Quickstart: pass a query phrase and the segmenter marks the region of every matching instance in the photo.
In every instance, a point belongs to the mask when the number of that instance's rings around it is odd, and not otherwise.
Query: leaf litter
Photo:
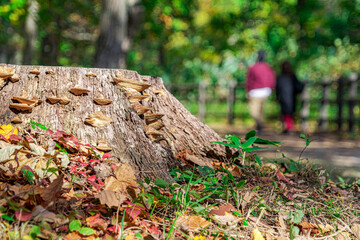
[[[254,240],[289,239],[360,239],[360,212],[359,205],[360,181],[356,179],[353,183],[333,182],[322,170],[302,169],[294,161],[286,164],[275,162],[262,164],[258,157],[248,153],[245,159],[223,162],[211,162],[194,156],[189,150],[185,150],[177,156],[184,161],[186,167],[170,170],[174,182],[168,183],[161,179],[138,181],[132,168],[126,164],[121,164],[109,153],[104,153],[89,144],[83,143],[73,135],[62,131],[53,131],[40,124],[32,122],[33,131],[29,132],[6,125],[0,126],[0,239],[7,239],[186,239],[250,239]],[[242,155],[241,149],[261,149],[251,144],[267,142],[275,146],[274,142],[255,138],[253,132],[249,138],[250,143],[242,142],[240,138],[231,137],[240,146],[239,155]]]

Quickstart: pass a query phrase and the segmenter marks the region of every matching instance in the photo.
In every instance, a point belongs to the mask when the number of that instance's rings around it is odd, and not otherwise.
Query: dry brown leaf
[[[224,215],[213,215],[212,218],[218,225],[227,226],[233,226],[237,224],[241,219],[242,218],[239,218],[230,213],[228,213]]]
[[[77,232],[73,232],[68,234],[64,237],[64,240],[95,240],[96,238],[97,237],[93,235],[89,236],[83,236]]]
[[[35,217],[34,220],[39,222],[44,221],[52,223],[63,223],[65,219],[57,217],[55,213],[49,211],[40,205],[39,205],[37,206],[36,206],[32,213],[32,217]]]
[[[236,211],[235,207],[233,206],[229,203],[222,205],[218,207],[213,208],[209,213],[210,214],[216,215],[223,216],[228,213],[230,213],[234,211]]]
[[[41,195],[41,196],[44,200],[45,201],[49,203],[50,202],[56,199],[56,195],[62,190],[63,180],[63,174],[61,174],[49,185],[50,186],[46,188]]]
[[[318,225],[318,226],[321,230],[322,232],[326,233],[331,231],[334,230],[334,227],[328,224],[325,225],[327,226],[325,226],[321,224]]]
[[[360,239],[360,224],[358,223],[356,223],[352,225],[351,228],[352,231],[357,238],[358,239]]]
[[[175,226],[182,230],[186,232],[198,232],[203,228],[204,228],[208,227],[211,223],[203,218],[199,216],[181,216],[176,220],[175,225]]]
[[[108,206],[109,207],[117,207],[121,204],[122,204],[126,197],[125,195],[118,192],[115,192],[111,190],[104,190],[99,193],[98,193],[96,197],[99,198],[101,204],[104,204]]]
[[[275,240],[275,237],[268,233],[265,234],[265,239],[268,240]]]
[[[265,240],[262,235],[260,231],[256,228],[254,228],[251,234],[252,236],[252,238],[250,239],[255,240]]]

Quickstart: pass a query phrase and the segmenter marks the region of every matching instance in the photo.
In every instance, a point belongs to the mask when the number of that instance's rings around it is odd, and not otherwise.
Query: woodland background
[[[64,1],[60,0],[2,0],[0,7],[0,63],[123,68],[134,70],[144,74],[162,77],[165,84],[197,84],[203,81],[216,86],[219,91],[211,97],[220,97],[227,94],[226,90],[229,82],[244,83],[247,67],[255,61],[257,51],[264,48],[267,52],[267,61],[278,71],[282,60],[290,60],[294,66],[299,79],[314,82],[319,82],[326,78],[336,79],[351,72],[359,72],[360,66],[358,59],[360,54],[360,0],[197,0],[87,0]],[[181,95],[193,93],[182,91]],[[319,90],[313,94],[322,94]],[[190,109],[192,104],[186,104]],[[226,107],[221,105],[216,108]]]

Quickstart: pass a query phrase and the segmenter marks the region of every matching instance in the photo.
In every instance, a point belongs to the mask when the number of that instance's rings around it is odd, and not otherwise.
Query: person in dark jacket
[[[297,94],[301,93],[303,89],[304,85],[298,80],[292,69],[290,62],[284,61],[281,68],[281,74],[277,77],[276,88],[276,94],[280,104],[281,108],[281,115],[283,126],[283,133],[291,132],[295,130],[294,119],[294,115],[296,107],[296,98]]]

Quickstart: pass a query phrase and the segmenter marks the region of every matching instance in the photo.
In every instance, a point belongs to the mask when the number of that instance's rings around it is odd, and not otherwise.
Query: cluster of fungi
[[[131,106],[145,122],[145,133],[150,140],[155,141],[159,141],[164,139],[160,130],[165,126],[161,119],[165,114],[156,113],[152,113],[152,108],[144,105],[152,96],[143,92],[152,85],[146,83],[147,78],[141,78],[144,82],[125,78],[119,71],[113,79],[113,80],[123,91]],[[38,107],[44,101],[36,97],[28,98],[26,91],[20,96],[14,96],[9,107],[17,114],[20,113],[31,113],[34,107]],[[100,110],[86,117],[84,123],[96,127],[102,127],[106,126],[112,122],[112,119],[103,114]],[[0,90],[9,82],[15,83],[15,82],[19,81],[19,76],[15,73],[15,69],[3,67],[0,66]],[[49,104],[55,104],[66,105],[72,101],[65,96],[60,97],[56,96],[47,96],[45,100]],[[80,97],[91,92],[88,89],[80,87],[74,87],[67,90],[72,94]],[[105,98],[102,94],[98,97],[93,99],[93,102],[98,105],[107,105],[112,104],[113,100]],[[108,146],[104,140],[99,140],[96,148],[104,152],[112,151],[112,148]],[[18,114],[11,121],[12,123],[16,124],[23,123]],[[38,69],[34,69],[28,72],[31,74],[39,75],[40,71]],[[163,90],[154,91],[155,94],[166,96],[165,92]],[[97,77],[97,75],[91,72],[88,72],[85,77]],[[55,74],[53,70],[49,70],[44,72],[47,74]]]

